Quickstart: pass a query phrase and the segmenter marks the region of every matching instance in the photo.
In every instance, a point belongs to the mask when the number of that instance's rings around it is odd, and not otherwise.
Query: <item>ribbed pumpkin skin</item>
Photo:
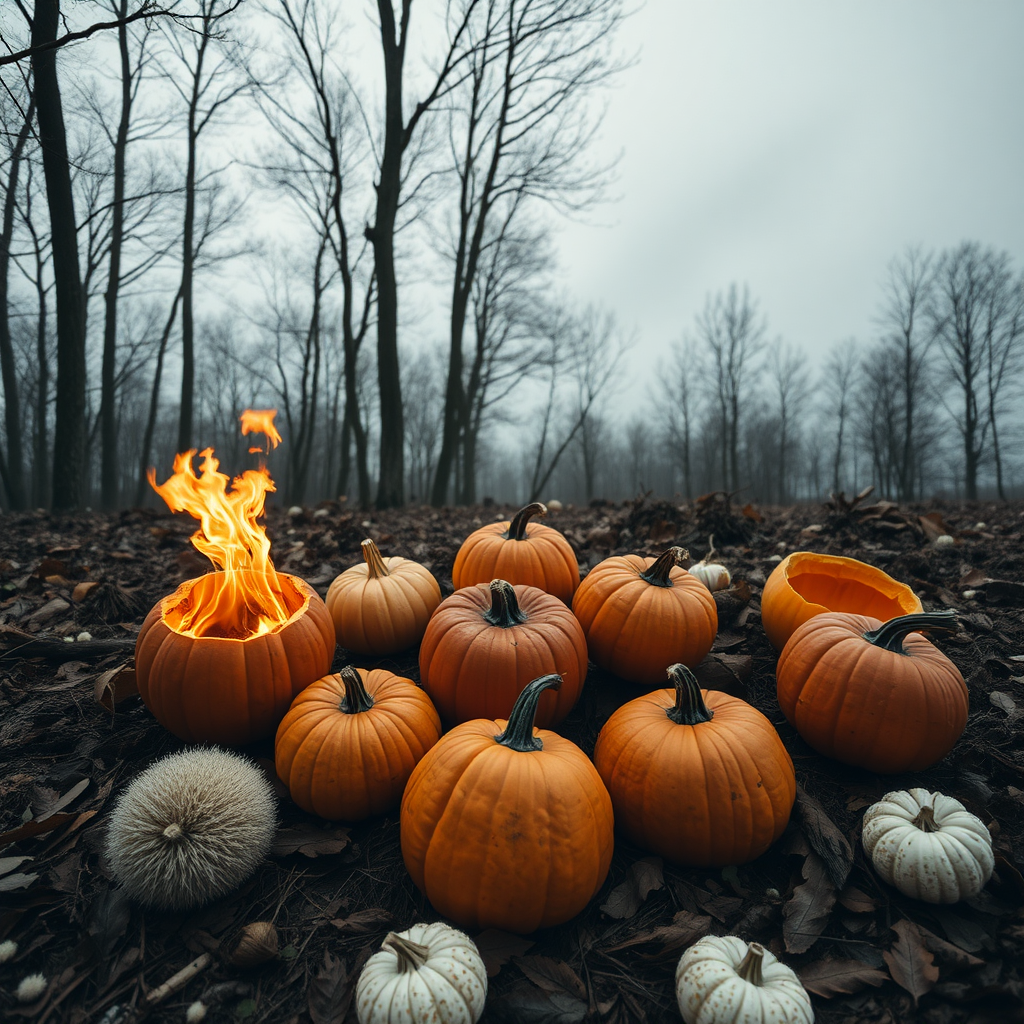
[[[327,674],[298,695],[278,728],[275,744],[275,764],[278,776],[289,789],[293,800],[304,810],[330,820],[356,821],[386,812],[397,806],[412,769],[441,736],[441,722],[428,696],[411,681],[385,670],[356,670],[374,704],[369,710],[350,714],[340,709],[347,690],[340,674]]]
[[[640,576],[652,567],[657,559],[633,555],[609,557],[597,565],[583,580],[573,600],[573,611],[583,628],[590,657],[597,665],[629,681],[650,686],[664,681],[667,666],[679,662],[691,667],[696,666],[710,651],[718,629],[717,608],[713,597],[702,581],[676,565],[669,571],[670,587],[651,585]]]
[[[587,673],[587,644],[577,619],[561,600],[536,588],[522,585],[513,588],[519,608],[527,617],[526,622],[505,628],[490,623],[485,616],[492,608],[492,592],[486,584],[460,589],[442,602],[430,620],[419,651],[420,680],[445,722],[460,723],[479,718],[507,718],[524,685],[541,675],[558,672],[564,679],[560,691],[547,690],[540,698],[536,718],[539,727],[558,725],[575,705]]]
[[[533,729],[544,749],[523,752],[503,746],[494,739],[506,728],[506,721],[476,720],[456,726],[431,749],[412,773],[403,797],[401,811],[401,842],[404,862],[413,880],[438,912],[466,928],[497,928],[522,934],[566,922],[583,909],[605,881],[613,851],[613,814],[611,800],[594,766],[577,746],[553,732]]]
[[[456,590],[489,582],[494,579],[503,579],[515,585],[529,585],[544,591],[569,604],[580,582],[579,564],[571,545],[559,531],[532,521],[526,523],[524,540],[508,539],[511,521],[487,524],[473,532],[463,543],[456,556],[452,572],[452,581]]]
[[[784,832],[795,800],[796,784],[792,760],[773,726],[760,712],[742,700],[717,691],[700,691],[707,707],[714,715],[711,721],[692,726],[674,723],[665,713],[677,702],[674,689],[661,689],[635,699],[615,711],[599,733],[593,760],[611,795],[617,827],[636,845],[680,865],[716,867],[749,862],[764,853]]]
[[[761,613],[764,629],[776,650],[781,651],[797,627],[814,616],[829,611],[872,616],[883,621],[922,610],[921,601],[910,588],[893,579],[881,570],[852,558],[807,552],[795,552],[782,560],[770,574],[762,593]]]
[[[310,586],[297,577],[278,572],[279,579],[288,581],[301,596],[302,605],[278,631],[242,640],[213,637],[189,637],[173,631],[164,620],[164,607],[174,607],[197,581],[190,579],[152,608],[140,630],[135,649],[136,676],[141,697],[159,723],[185,742],[242,745],[273,734],[296,694],[329,671],[335,648],[334,627],[324,602]]]
[[[335,625],[337,642],[341,647],[358,654],[378,657],[399,652],[416,644],[421,638],[431,615],[441,601],[440,587],[431,573],[419,563],[399,557],[382,558],[374,546],[373,554],[385,568],[387,575],[374,575],[373,560],[347,568],[330,585],[325,602]]]
[[[884,774],[924,769],[942,759],[951,750],[967,724],[968,690],[961,674],[949,659],[921,634],[912,633],[903,639],[904,655],[870,645],[863,635],[883,625],[879,619],[843,613],[825,613],[808,620],[793,633],[780,655],[776,674],[779,705],[786,717],[810,746],[827,757]]]

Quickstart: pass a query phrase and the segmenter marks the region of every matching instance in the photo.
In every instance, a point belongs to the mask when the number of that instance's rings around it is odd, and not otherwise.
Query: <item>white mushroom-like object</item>
[[[862,832],[863,846],[879,876],[905,895],[927,902],[939,904],[954,903],[978,894],[992,875],[994,862],[991,836],[985,824],[954,798],[922,788],[891,792],[865,811]]]

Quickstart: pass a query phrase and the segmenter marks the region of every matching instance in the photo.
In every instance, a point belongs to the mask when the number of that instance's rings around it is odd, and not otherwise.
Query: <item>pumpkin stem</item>
[[[689,560],[689,554],[686,549],[676,546],[668,549],[646,570],[639,574],[641,579],[652,585],[669,588],[673,585],[670,578],[670,572],[673,567],[681,565],[684,560]]]
[[[525,623],[529,617],[520,608],[512,585],[503,580],[495,579],[489,585],[491,593],[491,608],[483,613],[483,617],[489,624],[503,628],[508,628]]]
[[[713,717],[713,711],[707,708],[696,678],[687,666],[677,663],[666,669],[669,680],[674,684],[676,692],[676,701],[674,706],[666,710],[666,716],[676,724],[693,726],[710,721]]]
[[[934,818],[934,810],[931,806],[926,806],[921,808],[918,814],[913,820],[912,824],[926,833],[936,832],[940,830]]]
[[[175,842],[183,838],[185,832],[177,822],[172,822],[165,827],[162,833],[164,837],[172,842]]]
[[[345,688],[345,695],[339,706],[339,710],[347,714],[355,714],[368,711],[374,706],[374,700],[368,693],[359,672],[351,666],[344,666],[339,674]]]
[[[393,932],[389,932],[383,941],[382,947],[387,947],[394,951],[397,957],[400,968],[403,972],[422,968],[427,962],[429,947],[420,943],[416,943]]]
[[[533,502],[518,511],[510,522],[508,529],[504,535],[505,539],[520,541],[526,539],[526,527],[529,519],[535,515],[544,516],[548,514],[547,508],[543,503]]]
[[[753,985],[759,987],[763,985],[762,963],[764,955],[764,949],[762,945],[752,941],[744,958],[737,968],[738,976]]]
[[[495,737],[496,742],[521,752],[537,751],[543,748],[541,740],[533,735],[534,721],[538,702],[544,690],[549,689],[559,690],[562,684],[562,677],[557,673],[538,677],[526,685],[516,700],[508,719],[505,731],[500,735]]]
[[[909,633],[927,629],[938,629],[950,632],[956,632],[956,613],[951,608],[945,611],[926,613],[918,613],[897,617],[886,622],[877,629],[864,634],[864,638],[874,645],[899,654],[905,654],[902,641]]]
[[[368,566],[368,578],[375,579],[389,576],[390,573],[376,545],[372,539],[367,538],[360,543],[364,559]]]

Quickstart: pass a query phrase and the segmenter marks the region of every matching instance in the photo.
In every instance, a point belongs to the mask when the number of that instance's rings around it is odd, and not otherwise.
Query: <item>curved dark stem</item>
[[[863,634],[865,639],[874,645],[899,654],[905,654],[902,641],[909,633],[929,629],[936,629],[952,632],[957,632],[957,622],[955,610],[949,609],[941,612],[919,613],[902,616],[889,620],[877,629]]]
[[[346,666],[339,672],[345,688],[345,696],[339,705],[339,710],[347,714],[356,714],[370,710],[374,705],[374,700],[368,693],[358,671],[350,666]]]
[[[543,692],[548,689],[559,690],[562,684],[562,677],[558,674],[550,674],[535,679],[526,685],[517,699],[509,716],[505,731],[495,738],[497,742],[517,751],[526,752],[541,750],[543,746],[541,740],[533,735],[534,721],[538,702]]]
[[[548,512],[547,508],[543,503],[533,502],[518,511],[510,522],[509,527],[504,535],[505,539],[520,541],[526,539],[526,527],[529,519],[535,515],[546,516]]]
[[[397,933],[389,932],[382,943],[382,947],[386,947],[395,952],[402,972],[421,969],[428,961],[429,947],[411,940]]]
[[[674,684],[676,692],[676,702],[674,706],[666,710],[666,716],[676,724],[693,726],[710,721],[713,717],[713,713],[705,704],[700,687],[694,675],[686,665],[676,663],[667,669],[668,678]]]
[[[667,550],[645,571],[639,574],[640,578],[653,585],[663,587],[671,587],[670,570],[690,557],[685,548],[673,547]]]
[[[382,578],[391,575],[374,541],[368,538],[361,541],[361,547],[364,559],[368,567],[368,576],[372,579]]]
[[[489,624],[503,628],[508,628],[525,623],[529,617],[520,608],[512,585],[503,580],[495,579],[489,585],[492,603],[490,609],[483,613],[483,617]]]

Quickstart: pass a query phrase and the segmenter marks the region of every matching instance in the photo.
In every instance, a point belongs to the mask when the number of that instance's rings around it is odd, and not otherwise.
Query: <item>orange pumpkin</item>
[[[432,617],[422,641],[419,658],[421,683],[446,722],[460,723],[476,718],[507,717],[524,686],[536,677],[556,671],[564,679],[560,689],[542,694],[536,714],[536,723],[544,728],[560,723],[576,703],[587,672],[587,646],[580,625],[570,610],[558,599],[532,586],[512,586],[501,579],[488,584],[464,588],[444,600]]]
[[[334,627],[326,607],[317,593],[301,579],[280,572],[276,574],[283,602],[292,615],[279,629],[242,639],[213,636],[193,636],[178,631],[184,607],[209,600],[219,574],[212,573],[182,583],[174,593],[156,603],[141,627],[135,649],[136,676],[140,694],[149,709],[163,726],[185,742],[242,745],[273,734],[296,694],[329,671],[335,650]]]
[[[876,618],[843,613],[821,613],[800,626],[787,641],[777,665],[777,695],[785,716],[810,746],[826,756],[882,774],[920,770],[936,763],[950,751],[965,728],[968,715],[968,689],[957,667],[917,630],[954,628],[954,611],[906,615],[882,623]]]
[[[765,716],[743,700],[715,691],[701,691],[689,668],[677,663],[666,670],[674,689],[660,689],[631,701],[614,712],[599,733],[593,760],[611,795],[617,826],[634,844],[681,865],[715,867],[749,862],[762,854],[783,834],[795,800],[796,784],[793,762],[775,729]]]
[[[453,584],[456,590],[488,582],[496,577],[513,583],[534,586],[569,604],[580,582],[579,566],[575,553],[563,534],[552,528],[528,521],[535,515],[547,516],[547,507],[541,503],[535,502],[521,509],[510,521],[493,523],[476,530],[465,540],[457,553],[452,572]]]
[[[507,721],[479,719],[456,726],[431,749],[412,773],[401,804],[401,843],[406,869],[437,911],[464,928],[496,928],[523,934],[567,921],[583,909],[605,881],[613,851],[613,812],[610,798],[594,766],[577,746],[553,732],[532,727],[537,701],[544,689],[561,685],[558,675],[546,675],[526,685]]]
[[[599,666],[623,678],[639,684],[652,685],[664,679],[666,666],[678,662],[694,667],[709,653],[718,629],[716,602],[705,585],[679,565],[687,555],[682,548],[672,547],[656,559],[633,555],[609,557],[597,565],[583,580],[573,600],[573,610],[583,628],[591,659]]]
[[[323,677],[299,694],[278,728],[275,744],[275,767],[295,802],[306,811],[327,819],[354,821],[384,813],[398,805],[406,783],[415,765],[441,736],[441,723],[430,699],[412,681],[384,670],[366,670],[344,667],[341,672]]]
[[[419,563],[400,557],[383,558],[374,542],[368,538],[360,543],[365,562],[351,567],[337,576],[328,589],[326,603],[334,622],[338,644],[349,651],[375,657],[396,653],[419,642],[431,615],[441,601],[440,587],[431,573]]]
[[[763,626],[773,646],[780,651],[798,626],[812,617],[827,611],[852,613],[871,616],[884,621],[898,616],[922,611],[921,602],[911,589],[895,580],[879,569],[852,558],[809,552],[795,552],[783,559],[770,574],[761,596],[761,614]]]

